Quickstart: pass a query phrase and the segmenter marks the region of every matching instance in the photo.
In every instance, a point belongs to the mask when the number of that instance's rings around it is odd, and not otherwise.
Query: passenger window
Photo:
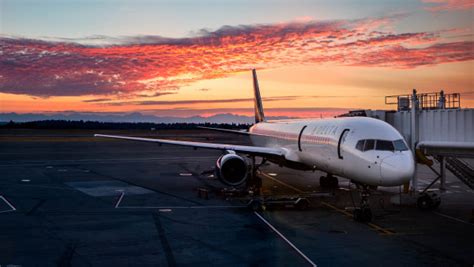
[[[366,141],[364,146],[364,150],[363,151],[373,150],[375,145],[375,140],[369,139],[367,140]]]
[[[377,140],[376,145],[376,150],[387,151],[394,151],[394,147],[392,141],[381,140]]]
[[[356,147],[357,150],[363,151],[364,145],[365,140],[361,140],[357,142]]]

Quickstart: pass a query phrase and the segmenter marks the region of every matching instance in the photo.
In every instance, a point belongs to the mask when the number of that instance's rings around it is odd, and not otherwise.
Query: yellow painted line
[[[297,192],[302,193],[307,193],[297,188],[279,180],[266,174],[267,173],[259,172],[259,174],[278,183],[283,185]],[[391,235],[395,234],[395,232],[391,230],[384,228],[373,223],[367,223],[368,226],[377,231],[383,233],[381,234]],[[323,201],[321,201],[322,204],[345,215],[352,218],[354,215],[346,211],[328,203]]]
[[[353,217],[353,214],[350,213],[345,210],[339,208],[326,202],[322,201],[321,202],[322,204],[326,206],[343,214],[349,217]]]
[[[387,235],[391,235],[395,234],[395,232],[391,230],[387,229],[373,223],[367,223],[368,226],[377,231],[383,234]],[[350,213],[345,210],[339,208],[326,202],[322,201],[321,203],[325,206],[326,206],[343,214],[349,217],[353,218],[353,214]]]
[[[395,234],[395,231],[388,229],[382,227],[373,223],[369,223],[366,225],[368,225],[372,228],[382,233],[383,234],[387,235],[391,235]]]
[[[275,178],[268,175],[268,174],[261,172],[258,173],[260,174],[267,178],[272,180],[289,188],[299,193],[308,193],[306,192],[305,192],[295,187],[290,185]]]

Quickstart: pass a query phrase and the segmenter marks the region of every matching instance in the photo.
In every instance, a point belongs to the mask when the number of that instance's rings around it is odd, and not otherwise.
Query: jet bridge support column
[[[440,159],[440,184],[439,188],[440,190],[444,190],[446,189],[445,185],[446,181],[446,161],[445,156],[441,156]]]
[[[418,140],[417,130],[418,128],[417,112],[418,104],[418,100],[416,92],[416,89],[413,89],[413,93],[411,99],[411,124],[410,131],[411,146],[412,152],[416,163],[416,147]],[[417,184],[417,180],[416,173],[417,165],[415,162],[415,171],[413,176],[411,180],[411,186],[412,191],[417,192],[418,187]]]

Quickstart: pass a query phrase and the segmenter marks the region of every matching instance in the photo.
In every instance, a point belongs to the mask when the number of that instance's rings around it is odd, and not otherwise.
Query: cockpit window
[[[405,143],[402,139],[398,139],[400,140],[395,140],[393,143],[396,151],[404,151],[408,150],[408,149]]]
[[[365,152],[363,151],[375,150],[373,149],[380,151],[404,151],[408,150],[408,149],[405,143],[402,139],[396,140],[395,141],[381,140],[366,139],[364,140],[359,140],[356,145],[356,149]]]
[[[387,151],[394,151],[394,146],[392,141],[381,140],[377,140],[376,145],[376,150]]]
[[[364,145],[365,140],[359,140],[356,145],[356,149],[362,151],[363,151]]]
[[[367,140],[366,141],[364,146],[364,150],[363,151],[373,150],[375,145],[375,140],[369,139]]]

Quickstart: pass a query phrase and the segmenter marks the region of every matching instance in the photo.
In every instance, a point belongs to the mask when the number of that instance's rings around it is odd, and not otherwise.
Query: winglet
[[[257,123],[261,122],[266,120],[265,119],[263,109],[262,101],[259,88],[257,76],[256,71],[256,69],[252,69],[253,79],[254,94],[255,94],[254,98],[255,116],[255,122]]]

